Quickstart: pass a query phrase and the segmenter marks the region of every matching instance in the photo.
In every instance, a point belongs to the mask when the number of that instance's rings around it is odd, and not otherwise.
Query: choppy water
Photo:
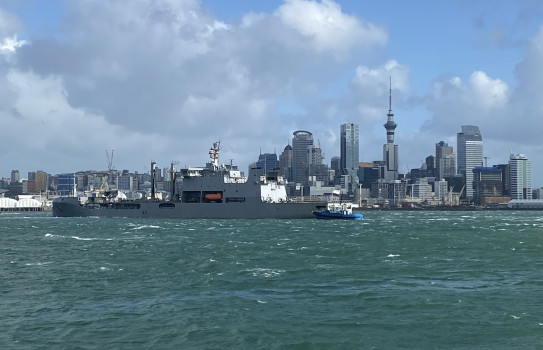
[[[543,212],[366,212],[364,221],[274,220],[165,220],[77,218],[51,218],[49,213],[0,213],[0,348],[85,349],[435,349],[543,349]]]

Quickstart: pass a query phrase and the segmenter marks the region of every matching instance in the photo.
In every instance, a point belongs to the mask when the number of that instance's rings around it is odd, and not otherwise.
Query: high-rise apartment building
[[[439,141],[441,142],[436,143],[436,156],[435,160],[436,164],[436,177],[438,180],[443,179],[455,175],[456,171],[456,156],[453,151],[453,147],[449,145],[443,141]]]
[[[387,182],[392,182],[398,178],[398,165],[399,161],[398,152],[398,145],[394,145],[394,137],[395,129],[397,125],[394,121],[394,115],[391,108],[391,85],[390,83],[389,94],[389,110],[387,116],[387,121],[384,125],[387,133],[387,143],[383,145],[383,160],[385,163],[385,169],[384,180]]]
[[[292,147],[293,151],[292,168],[293,181],[295,182],[302,183],[307,182],[309,171],[308,151],[308,147],[313,145],[313,136],[311,132],[300,130],[293,132],[293,138]]]
[[[532,176],[531,163],[524,154],[516,154],[518,155],[511,154],[509,162],[510,176],[510,193],[512,199],[532,199],[532,183],[531,185]]]
[[[348,123],[340,125],[340,138],[341,166],[340,166],[342,174],[346,175],[350,175],[354,183],[358,184],[358,177],[357,173],[359,165],[359,124]]]
[[[469,125],[462,125],[462,132],[457,133],[458,168],[458,173],[464,177],[465,181],[465,190],[466,198],[469,200],[473,199],[473,180],[474,178],[473,169],[483,165],[483,142],[481,134],[477,126]]]

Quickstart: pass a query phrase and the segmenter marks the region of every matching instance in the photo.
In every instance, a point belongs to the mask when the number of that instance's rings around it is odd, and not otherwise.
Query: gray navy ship
[[[211,162],[200,168],[187,167],[174,172],[174,186],[170,200],[156,200],[154,174],[154,162],[151,168],[152,179],[151,196],[145,199],[129,200],[118,191],[106,191],[97,196],[84,196],[58,197],[53,202],[52,212],[54,217],[86,217],[90,216],[101,217],[160,218],[312,218],[315,210],[327,209],[327,201],[319,201],[287,198],[286,181],[275,172],[265,173],[261,168],[251,167],[247,177],[242,176],[241,172],[231,165],[219,165],[220,141],[214,143],[209,152]]]

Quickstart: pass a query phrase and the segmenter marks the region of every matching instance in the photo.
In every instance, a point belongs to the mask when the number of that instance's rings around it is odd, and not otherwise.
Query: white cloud
[[[374,68],[370,68],[366,66],[358,66],[356,69],[356,74],[353,80],[353,84],[358,85],[365,89],[377,89],[380,94],[387,93],[387,95],[391,83],[392,89],[407,92],[409,91],[409,67],[400,64],[395,60],[389,60],[381,66]]]
[[[509,88],[502,80],[489,78],[487,74],[481,71],[474,71],[470,77],[470,86],[471,84],[473,94],[471,96],[473,100],[469,103],[473,105],[478,105],[488,110],[500,109],[508,103],[509,97]]]
[[[16,167],[23,162],[45,170],[53,166],[59,171],[73,171],[95,167],[99,169],[103,162],[103,153],[106,148],[116,148],[123,154],[131,153],[133,149],[140,149],[141,153],[149,160],[149,151],[141,147],[141,140],[156,138],[156,135],[130,132],[108,122],[103,116],[72,107],[68,104],[66,91],[62,79],[56,76],[41,77],[29,72],[12,70],[5,75],[0,90],[10,92],[10,98],[4,94],[0,95],[0,113],[2,117],[2,143],[7,151],[4,155],[12,166]],[[157,148],[150,144],[151,149],[156,152]]]
[[[7,37],[1,42],[0,43],[0,52],[3,51],[14,52],[17,48],[21,47],[27,43],[26,41],[22,40],[18,40],[16,35],[12,36],[14,37]]]
[[[326,51],[330,51],[339,57],[348,53],[350,49],[359,45],[370,47],[374,45],[384,45],[387,40],[387,33],[381,28],[359,18],[343,13],[339,4],[330,0],[323,0],[320,2],[301,0],[286,0],[284,4],[276,11],[277,16],[288,26],[293,28],[305,37],[310,39],[316,51],[321,52]]]

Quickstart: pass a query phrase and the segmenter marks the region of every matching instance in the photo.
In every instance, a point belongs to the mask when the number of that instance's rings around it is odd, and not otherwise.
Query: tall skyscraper
[[[36,180],[35,178],[36,184],[36,191],[44,191],[47,189],[48,175],[46,172],[38,170],[36,173]]]
[[[276,153],[265,153],[259,155],[259,158],[255,165],[261,168],[266,175],[270,170],[274,170],[279,169],[279,164]]]
[[[437,180],[443,179],[451,176],[455,175],[456,171],[456,156],[453,151],[453,147],[444,142],[445,141],[441,141],[436,144],[436,176]]]
[[[294,137],[293,138],[292,147],[293,151],[292,168],[293,181],[296,182],[303,183],[307,182],[309,170],[308,153],[307,151],[309,146],[313,145],[313,136],[311,132],[300,130],[293,132]]]
[[[383,159],[385,163],[385,171],[384,178],[386,182],[391,182],[397,179],[398,175],[398,145],[394,145],[394,135],[395,129],[397,125],[394,121],[394,115],[391,108],[391,83],[390,81],[389,94],[389,111],[387,115],[387,121],[384,125],[387,133],[387,143],[383,147]]]
[[[475,167],[479,167],[483,165],[483,142],[481,134],[477,126],[469,125],[462,125],[462,132],[457,133],[458,168],[458,173],[464,177],[465,181],[465,188],[466,198],[470,201],[473,197],[473,170]]]
[[[307,149],[307,155],[308,163],[310,166],[315,165],[321,165],[323,162],[324,156],[321,148],[319,144],[315,145],[309,145]]]
[[[20,182],[20,175],[19,170],[12,170],[11,173],[11,182]]]
[[[357,173],[359,165],[359,124],[348,123],[340,125],[340,132],[341,170],[342,174],[346,174],[350,175],[354,182],[358,184],[358,177]]]
[[[293,154],[293,150],[291,146],[287,145],[284,149],[284,150],[279,157],[279,164],[280,172],[283,177],[289,181],[292,181],[292,174]]]
[[[339,157],[335,156],[331,158],[330,168],[336,172],[336,174],[340,173],[341,171],[341,157]]]
[[[524,154],[516,154],[518,155],[511,154],[509,162],[510,176],[510,191],[512,199],[532,199],[532,185],[531,183],[532,177],[531,163]]]

